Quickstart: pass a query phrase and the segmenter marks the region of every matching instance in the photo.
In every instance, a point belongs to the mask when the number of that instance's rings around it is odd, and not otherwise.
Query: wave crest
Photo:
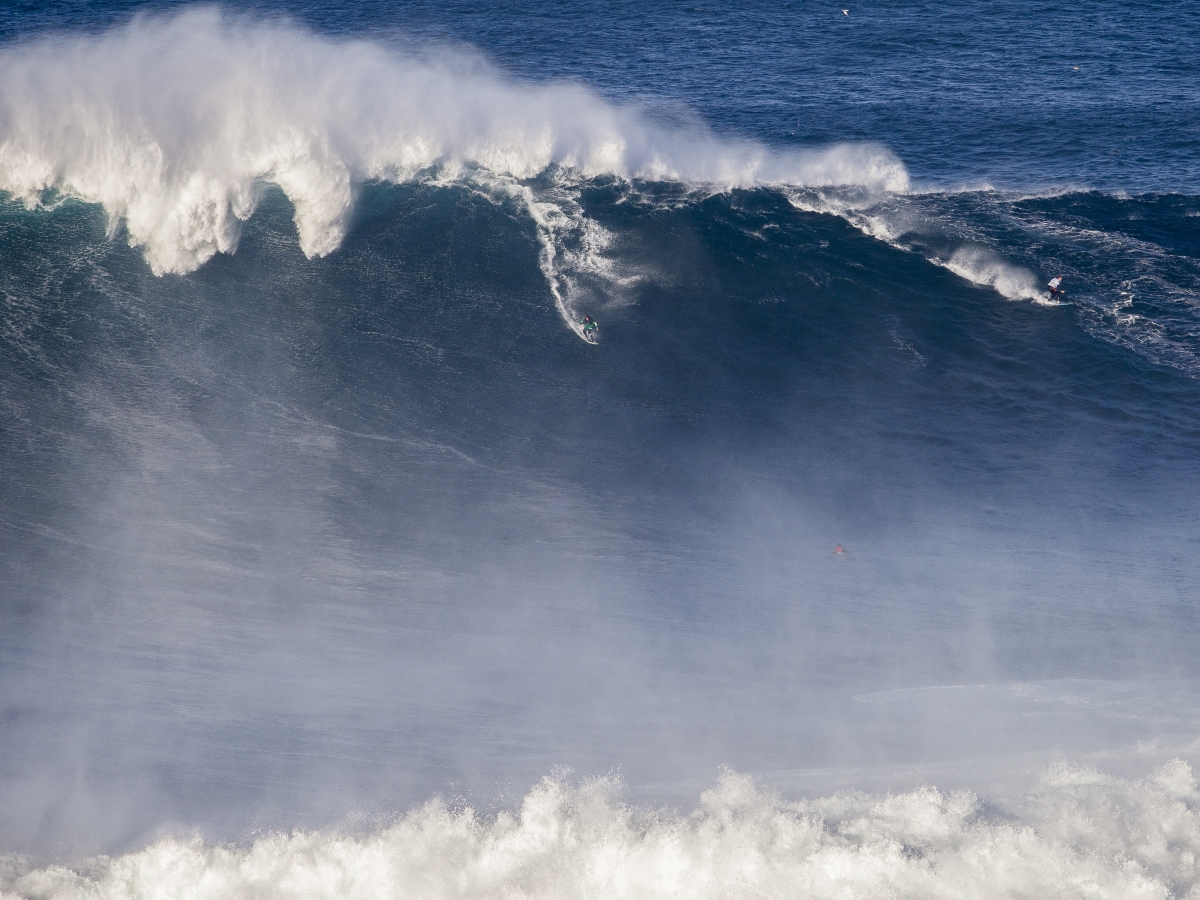
[[[293,204],[301,249],[310,257],[330,253],[344,240],[357,184],[374,180],[398,182],[428,175],[470,181],[473,172],[517,180],[529,180],[556,166],[583,175],[704,183],[726,188],[771,184],[856,185],[879,190],[905,190],[909,181],[903,165],[886,149],[872,145],[841,145],[818,151],[777,152],[751,141],[722,139],[701,123],[670,127],[656,125],[642,109],[609,103],[577,83],[531,84],[509,78],[466,51],[410,52],[369,42],[327,39],[292,25],[232,19],[211,8],[167,17],[143,17],[101,36],[44,39],[0,52],[0,188],[34,207],[48,190],[103,205],[114,225],[121,221],[156,273],[192,271],[216,253],[236,250],[241,224],[252,215],[266,183],[278,185]]]

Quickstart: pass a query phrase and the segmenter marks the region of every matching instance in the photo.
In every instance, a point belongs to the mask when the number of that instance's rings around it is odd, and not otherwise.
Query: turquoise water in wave
[[[258,5],[240,13],[182,4],[25,3],[0,11],[0,899],[178,894],[273,896],[1187,896],[1199,879],[1197,585],[1200,574],[1200,211],[1196,57],[1200,17],[1192,8],[1098,3],[1081,10],[1017,3],[823,8],[803,3],[735,12],[715,5]],[[601,322],[597,347],[577,334],[583,314]],[[1043,285],[1061,274],[1067,303],[1051,304]]]

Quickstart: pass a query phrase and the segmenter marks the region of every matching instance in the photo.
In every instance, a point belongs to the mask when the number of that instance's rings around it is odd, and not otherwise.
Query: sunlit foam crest
[[[858,190],[786,190],[790,204],[805,211],[836,215],[867,235],[902,250],[913,250],[906,237],[915,232],[939,230],[906,203],[910,198],[884,195]],[[944,258],[940,256],[925,256],[928,260],[975,284],[992,288],[1003,297],[1012,300],[1030,300],[1036,303],[1047,303],[1048,294],[1032,271],[1008,260],[989,248],[978,244],[964,243]]]
[[[1200,877],[1200,799],[1190,767],[1176,760],[1144,779],[1122,780],[1088,769],[1064,767],[1047,774],[1037,789],[1000,814],[989,814],[974,794],[925,788],[887,796],[852,793],[792,804],[758,788],[750,779],[730,773],[705,793],[692,815],[633,808],[622,802],[618,783],[605,779],[579,785],[547,778],[525,797],[519,809],[489,817],[434,801],[365,836],[320,832],[269,833],[241,846],[210,845],[198,838],[160,840],[139,851],[76,868],[29,869],[0,865],[0,896],[7,900],[68,900],[187,896],[196,900],[254,897],[264,900],[388,900],[392,898],[583,898],[898,897],[965,897],[1162,898],[1192,896]]]
[[[1032,272],[1021,266],[1013,264],[987,248],[976,246],[964,246],[954,251],[948,260],[937,262],[957,275],[976,284],[991,287],[1003,296],[1011,300],[1026,299],[1041,302],[1047,295]]]
[[[216,253],[236,250],[242,224],[255,210],[265,184],[277,184],[293,204],[301,249],[311,257],[333,252],[344,238],[358,183],[375,180],[396,182],[450,173],[526,181],[559,166],[585,177],[673,180],[728,188],[769,184],[858,185],[874,190],[903,190],[909,181],[903,165],[886,149],[872,145],[846,145],[811,151],[776,152],[751,141],[722,139],[700,122],[669,127],[657,124],[641,109],[609,103],[579,84],[518,82],[462,50],[406,51],[364,41],[333,40],[287,24],[234,19],[212,8],[166,17],[145,17],[100,36],[44,39],[0,52],[0,188],[33,206],[47,190],[103,205],[113,222],[123,222],[131,244],[141,247],[155,273],[191,271]]]

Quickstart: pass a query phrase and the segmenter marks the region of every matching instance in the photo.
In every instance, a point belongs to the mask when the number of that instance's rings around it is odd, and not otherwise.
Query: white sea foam
[[[157,897],[196,900],[385,900],[456,898],[708,898],[775,897],[848,898],[1167,898],[1200,896],[1200,794],[1189,766],[1177,760],[1142,780],[1117,780],[1090,769],[1065,768],[1049,773],[1035,790],[1003,809],[985,805],[973,794],[925,788],[890,796],[844,793],[816,801],[786,802],[737,774],[722,777],[690,815],[633,808],[621,802],[617,783],[605,779],[578,786],[548,778],[526,796],[519,812],[485,816],[435,801],[367,835],[324,832],[270,833],[242,845],[211,845],[198,838],[162,840],[122,857],[97,859],[80,866],[30,869],[18,860],[0,861],[0,897],[4,900],[131,900]]]
[[[578,182],[559,172],[536,189],[511,177],[475,174],[471,180],[473,189],[490,199],[515,202],[525,210],[535,224],[539,245],[539,265],[559,311],[564,320],[580,337],[584,337],[577,307],[581,298],[581,281],[599,280],[609,288],[626,286],[637,281],[638,276],[620,273],[606,255],[614,236],[601,225],[585,215],[578,198]]]
[[[833,214],[845,220],[867,235],[902,250],[913,250],[905,235],[941,230],[937,223],[929,222],[909,201],[910,197],[888,196],[870,192],[814,189],[816,190],[786,190],[789,201],[795,207],[806,211]],[[933,256],[927,257],[932,262],[975,284],[990,287],[1009,300],[1031,300],[1037,303],[1047,303],[1047,292],[1040,286],[1037,276],[1027,268],[1010,262],[997,253],[982,245],[968,244],[957,249],[946,259]]]
[[[901,236],[914,226],[913,210],[881,202],[878,192],[855,190],[846,191],[808,190],[785,189],[785,194],[792,206],[803,211],[835,215],[845,220],[868,236],[892,245],[906,249],[900,242]]]
[[[121,222],[156,273],[191,271],[215,254],[236,249],[241,224],[253,213],[265,184],[277,184],[292,202],[302,250],[311,257],[336,250],[345,235],[357,185],[370,180],[399,181],[429,176],[469,181],[475,176],[526,181],[559,166],[588,178],[599,175],[713,184],[722,188],[769,184],[858,185],[875,190],[902,190],[908,185],[905,167],[883,147],[857,144],[804,152],[775,152],[751,141],[722,139],[702,124],[659,126],[641,109],[609,103],[584,87],[566,83],[536,84],[516,81],[463,51],[414,52],[367,42],[328,39],[288,24],[233,19],[212,8],[166,17],[141,18],[105,35],[39,40],[0,51],[0,188],[34,206],[51,191],[104,205],[114,225]]]
[[[1044,300],[1047,292],[1040,287],[1037,277],[1030,270],[1010,262],[989,249],[979,246],[968,246],[957,249],[945,262],[934,260],[957,275],[979,285],[990,286],[1003,296],[1012,300],[1026,299],[1040,302]]]

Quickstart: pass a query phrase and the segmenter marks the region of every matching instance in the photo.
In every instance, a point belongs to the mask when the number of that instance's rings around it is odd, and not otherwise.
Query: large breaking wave
[[[104,206],[111,231],[140,249],[155,274],[191,272],[218,253],[235,252],[246,222],[274,186],[291,202],[300,249],[310,258],[327,255],[343,244],[364,186],[374,182],[456,185],[520,210],[536,231],[540,268],[563,320],[576,330],[588,280],[610,287],[628,279],[605,257],[614,237],[584,212],[580,192],[604,178],[682,184],[690,198],[741,188],[777,188],[799,209],[839,216],[871,235],[1013,300],[1043,300],[1047,275],[1066,274],[1073,301],[1084,301],[1099,333],[1189,368],[1194,362],[1172,333],[1129,339],[1127,323],[1112,314],[1130,292],[1109,290],[1136,277],[1121,270],[1082,294],[1075,287],[1091,275],[1059,259],[1050,273],[1024,247],[1042,242],[1038,233],[1007,243],[972,221],[977,212],[1015,201],[1010,195],[974,190],[976,211],[951,210],[932,184],[914,192],[905,164],[879,143],[845,143],[819,148],[782,148],[718,133],[693,112],[611,102],[581,83],[522,81],[495,68],[470,48],[331,38],[281,20],[239,18],[212,7],[169,16],[143,16],[104,34],[50,36],[0,49],[0,190],[34,208],[72,198]]]
[[[905,168],[888,150],[872,145],[842,145],[818,151],[777,152],[751,141],[720,138],[698,120],[672,126],[657,125],[638,107],[614,105],[577,83],[532,84],[506,77],[469,52],[441,48],[436,55],[360,41],[328,39],[288,24],[240,21],[208,8],[168,18],[144,18],[100,36],[45,39],[3,51],[0,61],[0,188],[35,206],[49,191],[101,204],[158,273],[191,271],[218,252],[232,252],[267,183],[279,186],[293,204],[301,248],[310,258],[334,251],[346,234],[357,187],[366,181],[447,180],[496,187],[561,169],[576,177],[612,176],[709,184],[723,188],[768,184],[860,186],[898,191],[908,186]]]
[[[625,803],[615,782],[543,781],[512,814],[435,801],[371,828],[329,829],[346,810],[409,809],[436,791],[531,782],[560,763],[589,774],[621,767],[635,790],[707,780],[719,764],[750,772],[927,763],[918,785],[944,757],[996,775],[982,757],[1131,746],[1195,730],[1192,682],[1155,704],[1091,684],[1056,702],[1023,685],[1067,676],[1169,678],[1193,675],[1195,384],[1142,359],[1196,373],[1195,198],[912,188],[904,165],[877,144],[790,151],[723,136],[681,113],[614,103],[578,84],[517,81],[465,49],[329,39],[288,23],[238,19],[209,9],[0,49],[0,187],[33,209],[1,204],[0,335],[4,534],[0,571],[12,600],[0,612],[2,849],[57,847],[57,859],[120,851],[68,869],[0,855],[2,899],[658,896],[1196,896],[1199,797],[1182,761],[1137,780],[1058,768],[1028,795],[996,801],[930,788],[891,795],[852,793],[793,803],[730,774],[688,815]],[[600,306],[611,341],[599,355],[563,340],[541,280],[570,324],[590,284],[631,285],[629,307]],[[1073,306],[1052,313],[992,301],[1038,299],[1047,272],[1065,275]],[[941,691],[980,680],[999,688]]]

